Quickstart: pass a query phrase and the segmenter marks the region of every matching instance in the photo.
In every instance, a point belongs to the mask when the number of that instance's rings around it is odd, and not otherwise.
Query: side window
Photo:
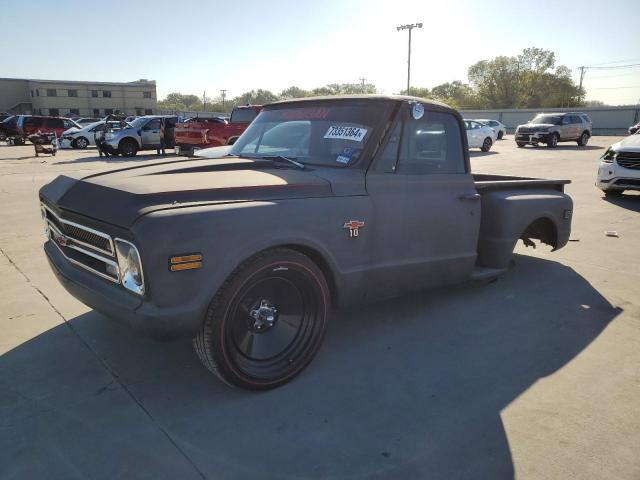
[[[405,174],[446,174],[465,173],[465,164],[459,125],[457,119],[448,113],[434,112],[426,110],[421,119],[417,120],[410,118],[406,118],[403,130],[397,172]]]
[[[151,120],[144,126],[144,130],[156,130],[160,128],[161,120],[160,118],[156,118]]]
[[[62,119],[56,118],[48,118],[47,121],[46,127],[49,128],[53,128],[58,129],[63,128],[63,123]]]
[[[572,123],[577,124],[581,124],[583,122],[582,118],[578,115],[574,115],[573,118]]]
[[[62,120],[64,129],[68,129],[71,128],[75,126],[72,121],[66,120]]]

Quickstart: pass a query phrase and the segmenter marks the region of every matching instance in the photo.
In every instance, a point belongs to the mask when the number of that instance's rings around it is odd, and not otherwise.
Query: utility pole
[[[579,66],[581,67],[578,67],[580,71],[580,77],[579,86],[580,90],[582,89],[583,81],[587,67],[583,66]]]
[[[365,93],[365,84],[366,78],[362,78],[362,77],[358,79],[361,81],[362,85],[362,93]]]
[[[423,24],[421,23],[417,23],[413,24],[402,25],[397,27],[397,31],[405,30],[409,30],[408,41],[408,51],[407,72],[407,95],[410,95],[410,79],[411,57],[411,44],[412,28],[422,28]]]
[[[202,99],[203,107],[203,112],[206,111],[206,90],[204,90],[203,93],[203,101]]]
[[[225,110],[225,105],[226,91],[228,90],[224,89],[220,89],[222,101],[223,110]]]

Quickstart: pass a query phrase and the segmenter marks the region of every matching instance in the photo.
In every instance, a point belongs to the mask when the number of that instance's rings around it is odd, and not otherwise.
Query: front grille
[[[536,129],[531,127],[521,127],[518,129],[518,133],[535,133]]]
[[[95,247],[103,252],[111,254],[113,253],[110,239],[83,228],[74,224],[64,222],[63,225],[63,233],[73,239],[78,240],[89,246]]]
[[[634,152],[618,152],[616,155],[616,161],[621,167],[633,169],[640,169],[640,153]]]
[[[66,258],[73,263],[97,275],[115,282],[119,282],[119,267],[117,262],[112,239],[109,235],[77,223],[61,218],[43,203],[41,206],[44,218],[47,224],[48,237],[59,249]]]
[[[619,179],[614,182],[615,185],[620,186],[640,187],[640,179]]]

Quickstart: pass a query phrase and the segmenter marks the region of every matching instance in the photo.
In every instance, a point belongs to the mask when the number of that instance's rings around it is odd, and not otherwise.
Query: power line
[[[618,65],[608,66],[594,66],[580,67],[582,68],[598,70],[620,69],[633,68],[640,67],[640,63],[635,63],[637,64]]]
[[[640,88],[640,85],[636,85],[632,86],[627,86],[609,87],[605,87],[589,88],[589,90],[593,90],[612,89],[621,89],[636,88]]]
[[[607,65],[625,62],[638,61],[640,61],[640,58],[631,58],[633,59],[629,59],[614,61],[598,63],[594,64],[595,65]]]

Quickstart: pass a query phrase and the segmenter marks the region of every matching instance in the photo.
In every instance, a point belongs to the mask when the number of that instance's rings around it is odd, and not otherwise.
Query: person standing
[[[165,144],[165,139],[166,131],[165,133],[166,120],[165,118],[161,118],[160,128],[159,132],[160,136],[160,144],[158,149],[157,150],[157,155],[161,155],[160,154],[161,151],[163,155],[166,155],[165,149],[166,143]]]

